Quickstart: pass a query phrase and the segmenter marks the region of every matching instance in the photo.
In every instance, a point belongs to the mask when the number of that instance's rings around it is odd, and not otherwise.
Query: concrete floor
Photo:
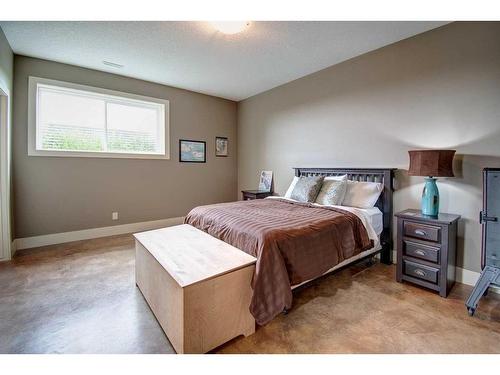
[[[395,267],[379,264],[369,267],[363,264],[352,266],[340,272],[317,281],[308,287],[294,292],[294,306],[288,315],[281,315],[264,327],[259,327],[254,335],[235,339],[214,351],[224,353],[500,353],[500,295],[491,294],[482,300],[474,318],[467,317],[464,301],[472,288],[457,283],[447,300],[424,289],[394,282]],[[0,264],[0,353],[173,353],[172,348],[136,286],[134,279],[134,244],[131,236],[125,235],[21,251],[13,261]]]

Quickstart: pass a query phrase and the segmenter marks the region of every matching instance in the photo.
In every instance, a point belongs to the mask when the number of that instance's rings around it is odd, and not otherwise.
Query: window
[[[40,156],[115,157],[140,158],[169,158],[168,119],[169,101],[80,85],[33,77],[29,78],[29,155]]]

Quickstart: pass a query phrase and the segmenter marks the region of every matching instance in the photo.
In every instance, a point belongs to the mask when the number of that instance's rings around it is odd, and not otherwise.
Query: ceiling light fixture
[[[114,68],[122,68],[125,66],[120,64],[119,64],[108,61],[102,60],[103,64]]]
[[[224,33],[225,34],[236,34],[241,32],[250,26],[250,21],[220,21],[216,22],[210,22],[211,25],[220,32]]]

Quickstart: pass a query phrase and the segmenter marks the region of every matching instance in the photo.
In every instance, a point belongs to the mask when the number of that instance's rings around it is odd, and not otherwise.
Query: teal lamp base
[[[428,216],[437,217],[439,212],[439,193],[438,188],[436,182],[436,178],[431,177],[427,177],[425,180],[425,184],[424,189],[422,195],[422,199],[421,206],[422,214]]]

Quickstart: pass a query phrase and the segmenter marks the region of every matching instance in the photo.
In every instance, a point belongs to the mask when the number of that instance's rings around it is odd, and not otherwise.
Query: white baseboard
[[[456,272],[455,281],[458,282],[468,285],[473,286],[474,287],[480,276],[480,272],[477,272],[465,269],[458,267],[456,267]],[[494,292],[492,293],[500,294],[500,288],[495,286],[490,286],[489,291]]]
[[[13,245],[13,251],[18,250],[70,242],[110,236],[137,232],[182,224],[184,220],[184,217],[175,217],[166,219],[151,221],[135,223],[104,227],[88,229],[68,232],[58,233],[22,238],[15,239]]]
[[[456,278],[455,276],[456,281],[467,285],[475,285],[480,276],[479,272],[472,271],[458,267],[456,267]]]
[[[456,267],[455,281],[464,284],[474,287],[480,276],[480,273],[462,268],[460,267]],[[495,293],[500,294],[500,288],[493,286],[491,286],[489,290]],[[397,251],[393,251],[393,263],[397,263]]]

